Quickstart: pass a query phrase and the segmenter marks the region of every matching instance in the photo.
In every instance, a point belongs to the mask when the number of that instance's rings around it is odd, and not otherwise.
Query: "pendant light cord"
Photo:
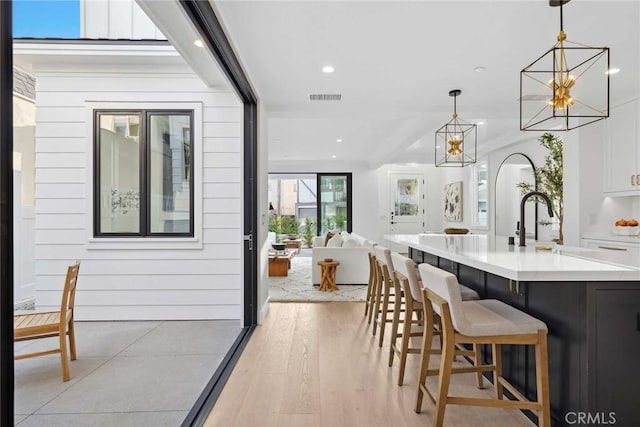
[[[454,115],[457,115],[457,95],[454,95]]]
[[[560,8],[560,27],[561,33],[563,30],[563,4],[561,1]]]

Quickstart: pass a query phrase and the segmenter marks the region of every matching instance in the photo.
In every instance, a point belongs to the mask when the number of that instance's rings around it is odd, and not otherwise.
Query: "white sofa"
[[[341,262],[336,271],[336,283],[344,285],[367,285],[369,278],[369,262],[368,258],[369,246],[366,239],[356,234],[343,232],[340,234],[346,238],[355,240],[360,245],[356,247],[325,247],[324,242],[325,236],[320,236],[314,237],[313,241],[312,256],[312,284],[319,285],[321,281],[321,268],[317,263],[328,258]]]

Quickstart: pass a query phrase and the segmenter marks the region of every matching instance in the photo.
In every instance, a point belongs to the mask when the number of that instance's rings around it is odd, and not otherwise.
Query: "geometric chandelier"
[[[435,167],[463,167],[472,164],[476,162],[477,142],[477,128],[476,124],[468,123],[458,118],[456,98],[461,94],[461,89],[450,90],[449,95],[454,98],[454,107],[453,118],[439,129],[435,132]]]
[[[592,47],[568,41],[566,34],[563,30],[563,5],[571,0],[549,0],[550,6],[560,7],[560,32],[557,37],[557,43],[549,50],[520,72],[520,129],[524,131],[568,131],[609,117],[609,47]]]

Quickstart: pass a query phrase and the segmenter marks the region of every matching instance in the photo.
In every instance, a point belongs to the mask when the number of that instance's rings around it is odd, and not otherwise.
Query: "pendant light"
[[[555,45],[532,63],[523,69],[520,74],[520,129],[524,131],[567,131],[607,118],[609,113],[609,47],[592,47],[569,41],[563,27],[563,5],[571,0],[549,0],[549,5],[560,9],[560,31]]]
[[[458,117],[457,110],[457,98],[461,93],[460,89],[454,89],[449,92],[449,96],[454,97],[454,110],[452,119],[436,131],[435,136],[435,167],[463,167],[476,162],[477,140],[477,128],[476,124],[469,123],[462,120]]]

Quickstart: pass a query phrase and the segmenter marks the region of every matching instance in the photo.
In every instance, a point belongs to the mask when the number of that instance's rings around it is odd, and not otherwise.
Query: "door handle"
[[[637,174],[636,177],[636,185],[640,185],[640,174]]]
[[[639,175],[632,175],[631,178],[631,186],[636,185],[636,181],[637,181]]]
[[[627,249],[625,248],[609,246],[598,246],[598,248],[610,250],[623,251],[627,251]]]

